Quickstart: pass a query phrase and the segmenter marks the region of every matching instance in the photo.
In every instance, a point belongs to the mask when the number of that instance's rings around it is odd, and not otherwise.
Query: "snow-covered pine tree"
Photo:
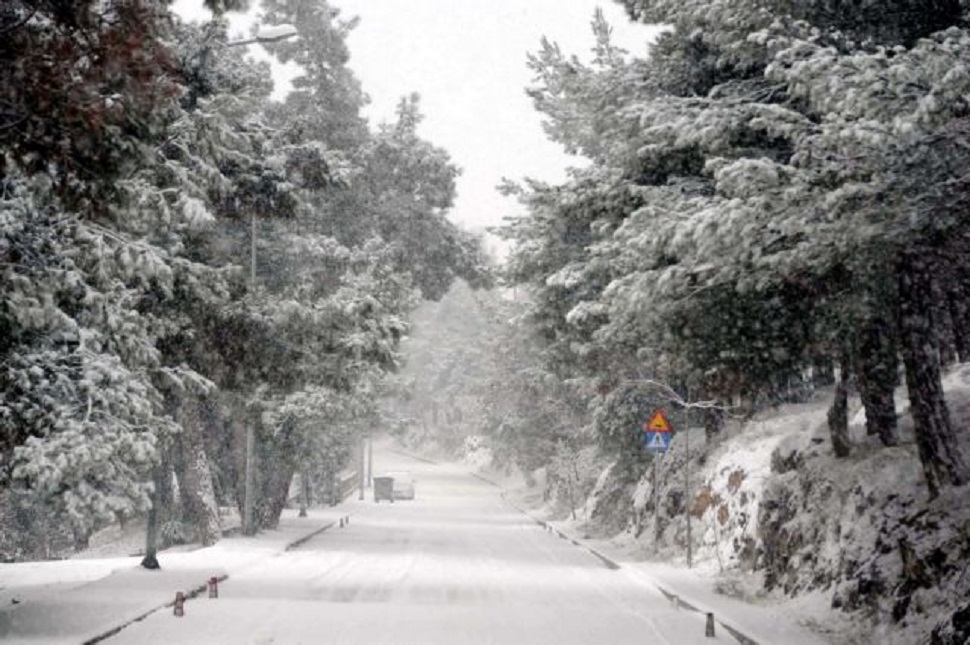
[[[854,363],[867,374],[865,404],[884,425],[884,442],[894,442],[886,393],[896,384],[889,349],[902,330],[894,317],[868,315],[867,302],[906,307],[895,290],[879,295],[879,284],[895,283],[900,255],[911,250],[935,262],[949,251],[939,240],[962,236],[959,208],[963,152],[949,148],[960,131],[963,34],[956,28],[926,39],[954,13],[925,3],[904,3],[866,28],[867,19],[834,20],[828,4],[697,2],[625,3],[638,18],[669,25],[645,62],[616,65],[598,73],[546,45],[539,60],[537,104],[551,120],[549,132],[575,150],[589,150],[596,163],[566,186],[546,191],[544,203],[533,190],[532,223],[510,227],[521,243],[520,259],[542,291],[556,285],[563,292],[541,309],[561,339],[579,322],[593,323],[588,335],[608,347],[631,348],[648,373],[656,376],[658,361],[697,387],[713,374],[736,395],[738,383],[720,365],[683,363],[685,349],[693,344],[672,321],[709,319],[712,330],[724,322],[711,294],[751,301],[752,316],[727,323],[753,332],[743,351],[783,360],[771,378],[786,377],[812,365],[820,351],[835,359],[843,350],[831,341],[838,329],[865,328],[855,342],[884,349]],[[937,442],[923,453],[932,494],[940,467],[952,483],[966,480],[964,460],[944,447],[954,440],[939,397],[939,372],[932,369],[910,387],[914,411],[926,404],[935,420],[920,441]],[[585,220],[568,215],[584,180],[610,196],[626,191],[643,205],[597,220],[587,206]],[[942,320],[919,327],[921,351],[937,351]],[[555,239],[565,240],[571,254],[544,266],[541,258]],[[806,293],[818,302],[791,310],[778,293]],[[597,291],[583,292],[584,280],[606,274],[607,282]],[[709,355],[730,357],[740,347],[711,345]],[[597,76],[614,79],[610,92],[594,92]],[[599,105],[595,98],[620,96],[620,107]],[[934,14],[932,19],[909,20],[915,10]],[[874,8],[864,3],[852,9],[868,16]],[[808,325],[789,327],[782,321],[800,318]],[[784,339],[780,345],[771,341],[771,327]],[[569,362],[581,364],[580,354],[566,352]],[[600,196],[593,204],[617,203]]]

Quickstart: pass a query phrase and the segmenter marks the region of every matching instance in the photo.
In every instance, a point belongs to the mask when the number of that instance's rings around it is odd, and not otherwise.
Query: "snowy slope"
[[[889,449],[865,434],[864,415],[856,400],[850,428],[854,445],[849,459],[833,457],[826,419],[829,397],[821,393],[814,402],[780,407],[728,428],[714,446],[704,446],[703,430],[690,431],[690,503],[693,568],[689,584],[787,614],[831,643],[908,644],[922,642],[964,643],[970,640],[970,489],[954,489],[932,502],[928,500],[904,389],[897,392],[901,445]],[[687,524],[683,500],[685,462],[682,432],[659,464],[660,502],[655,510],[652,472],[648,470],[634,488],[623,489],[608,477],[602,478],[587,505],[593,524],[628,526],[604,544],[645,562],[663,562],[668,572],[686,567]],[[958,428],[970,425],[970,366],[958,366],[948,373],[945,383],[951,417]],[[518,499],[534,511],[581,536],[602,533],[597,526],[571,521],[535,491],[521,491]],[[970,456],[970,433],[963,431],[964,451]]]

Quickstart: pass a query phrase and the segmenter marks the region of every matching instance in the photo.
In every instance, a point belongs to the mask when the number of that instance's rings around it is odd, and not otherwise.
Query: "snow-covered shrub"
[[[493,461],[493,455],[488,438],[481,435],[473,435],[465,438],[463,443],[462,452],[462,458],[465,463],[473,467],[474,469],[479,470],[489,467]]]

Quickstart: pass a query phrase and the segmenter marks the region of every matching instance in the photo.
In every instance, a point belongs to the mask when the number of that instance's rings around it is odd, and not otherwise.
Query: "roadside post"
[[[655,549],[659,547],[660,530],[659,515],[660,494],[659,489],[658,463],[669,448],[673,430],[663,410],[657,408],[642,428],[641,441],[643,446],[654,455],[652,462],[652,469],[654,504],[654,539]]]
[[[358,499],[363,501],[365,497],[365,491],[367,479],[366,474],[366,437],[362,436],[360,438],[358,450],[359,450],[358,469],[358,486],[359,490]]]

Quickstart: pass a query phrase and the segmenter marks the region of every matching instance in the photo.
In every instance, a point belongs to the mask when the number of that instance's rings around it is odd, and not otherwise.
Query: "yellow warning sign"
[[[661,410],[656,410],[646,425],[645,430],[650,432],[667,433],[672,431],[671,427],[663,411]]]

